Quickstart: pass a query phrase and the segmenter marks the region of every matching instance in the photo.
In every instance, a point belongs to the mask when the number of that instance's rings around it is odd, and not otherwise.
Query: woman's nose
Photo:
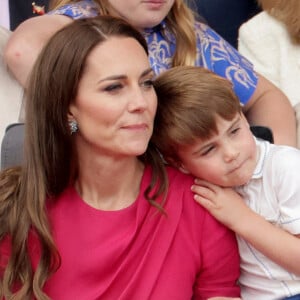
[[[143,92],[140,88],[136,88],[131,94],[129,101],[128,108],[129,106],[129,111],[142,111],[146,109],[148,105],[149,100],[147,99],[151,96],[149,95],[151,94]]]

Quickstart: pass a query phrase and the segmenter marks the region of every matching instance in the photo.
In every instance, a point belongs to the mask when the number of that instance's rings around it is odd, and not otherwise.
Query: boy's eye
[[[231,132],[231,134],[235,134],[240,130],[239,126],[238,128],[234,128]]]
[[[203,152],[202,151],[201,156],[204,156],[210,153],[215,147],[214,146],[210,146],[206,148],[205,148]]]

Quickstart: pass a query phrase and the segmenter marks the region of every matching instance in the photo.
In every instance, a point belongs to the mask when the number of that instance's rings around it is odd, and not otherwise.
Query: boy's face
[[[249,181],[255,169],[257,157],[257,153],[255,141],[244,115],[237,114],[232,120],[228,121],[218,116],[216,119],[218,133],[206,140],[198,139],[194,144],[186,146],[180,146],[178,149],[178,154],[181,160],[181,169],[192,174],[197,177],[221,186],[228,187],[243,185]]]

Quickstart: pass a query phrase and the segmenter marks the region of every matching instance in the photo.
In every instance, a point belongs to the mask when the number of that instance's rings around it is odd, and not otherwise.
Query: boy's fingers
[[[191,190],[196,194],[205,198],[207,198],[211,200],[214,197],[215,193],[213,190],[207,187],[205,187],[197,185],[192,185]]]
[[[211,201],[196,194],[195,196],[194,194],[194,200],[209,211],[210,211],[214,208],[214,204]]]

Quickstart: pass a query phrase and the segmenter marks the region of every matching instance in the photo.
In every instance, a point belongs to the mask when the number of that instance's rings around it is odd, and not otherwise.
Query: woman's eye
[[[105,91],[110,92],[116,91],[122,88],[122,85],[120,84],[112,84],[104,88]]]
[[[152,87],[153,85],[153,80],[149,79],[147,80],[145,80],[142,84],[142,86],[148,88],[148,87]]]

